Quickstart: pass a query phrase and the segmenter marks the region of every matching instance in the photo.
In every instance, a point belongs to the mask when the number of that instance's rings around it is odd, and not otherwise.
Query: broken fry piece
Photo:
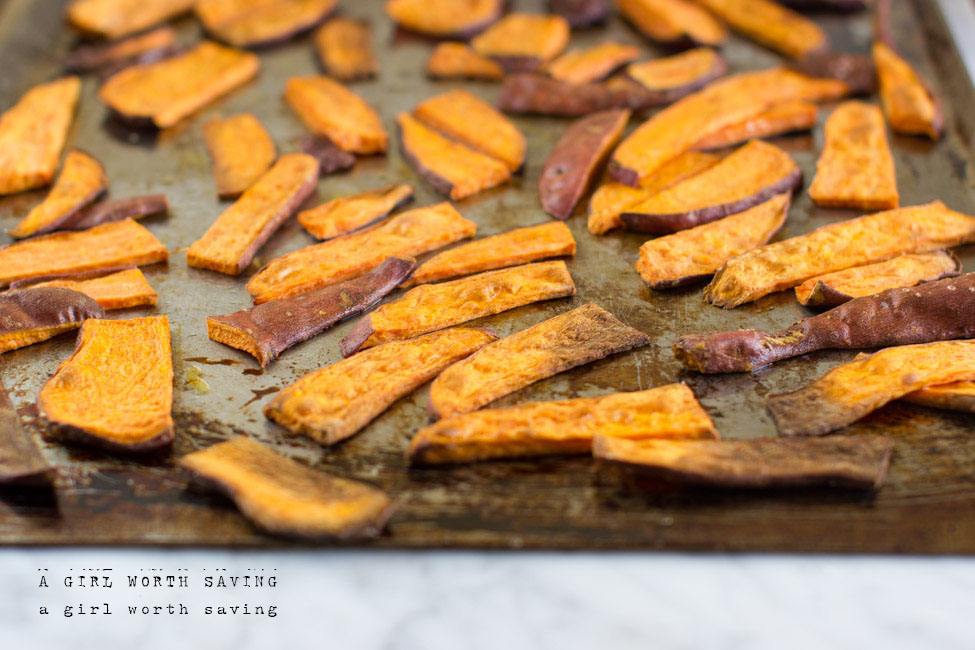
[[[770,0],[696,0],[737,31],[757,42],[788,56],[799,59],[810,53],[828,49],[828,41],[826,35],[815,22]]]
[[[975,411],[975,381],[960,381],[941,385],[929,386],[905,395],[902,399],[913,404],[930,407],[971,413]]]
[[[553,78],[572,84],[578,84],[602,80],[619,67],[635,60],[640,57],[640,50],[636,47],[613,42],[606,42],[583,50],[576,50],[570,51],[560,56],[547,65],[545,70]]]
[[[11,287],[16,289],[25,288],[56,287],[70,289],[83,293],[94,300],[106,310],[113,310],[156,305],[158,296],[139,269],[135,267],[108,273],[98,272],[93,276],[89,274],[74,275],[61,278],[41,281],[24,287],[18,286]]]
[[[323,444],[332,445],[355,434],[398,400],[439,374],[446,368],[498,338],[492,334],[478,329],[452,328],[404,341],[395,341],[366,351],[306,375],[277,394],[264,410],[265,415],[291,431],[306,435]]]
[[[708,150],[719,149],[743,143],[753,139],[763,139],[794,132],[811,130],[817,123],[817,108],[815,104],[802,101],[791,101],[775,105],[756,116],[740,123],[725,127],[697,141],[693,148],[697,150]]]
[[[194,10],[209,34],[218,40],[237,47],[262,47],[282,42],[310,29],[321,22],[332,12],[339,0],[231,0],[196,0]]]
[[[594,303],[590,303],[527,328],[498,341],[444,371],[431,385],[429,409],[434,418],[444,418],[475,410],[491,402],[540,380],[614,354],[649,344],[651,339],[641,332],[627,326]]]
[[[77,329],[87,318],[104,318],[104,309],[92,299],[80,292],[62,288],[30,288],[0,293],[0,354],[49,339],[63,332]]]
[[[500,18],[504,8],[504,0],[389,0],[385,5],[386,14],[402,28],[432,37],[465,40],[479,33]]]
[[[610,12],[607,0],[548,0],[547,5],[549,12],[564,17],[572,28],[576,29],[589,27],[604,22],[608,19]]]
[[[169,210],[168,198],[162,194],[155,194],[108,201],[101,201],[82,209],[78,214],[60,227],[63,230],[86,230],[99,225],[130,219],[137,219],[147,216],[165,213]]]
[[[217,193],[220,198],[237,198],[257,181],[273,164],[276,154],[274,142],[256,117],[250,113],[242,113],[226,119],[214,118],[203,125],[204,140],[213,162],[213,171],[217,188]]]
[[[673,56],[630,64],[626,69],[626,74],[638,83],[655,98],[654,103],[659,105],[671,103],[701,88],[726,73],[727,65],[723,58],[712,48],[703,47],[690,50]]]
[[[454,42],[445,42],[436,45],[427,62],[426,69],[428,76],[440,79],[470,79],[499,80],[504,77],[504,69],[492,59],[477,54],[467,44]]]
[[[513,12],[500,19],[470,41],[472,48],[479,54],[493,58],[508,72],[530,72],[539,68],[559,55],[567,46],[570,35],[569,23],[562,16]]]
[[[57,371],[42,387],[38,399],[39,414],[54,425],[59,434],[69,439],[114,451],[129,452],[149,452],[170,444],[175,439],[172,412],[173,394],[173,371],[169,324],[165,315],[127,320],[88,319],[82,327],[74,353],[60,365]]]
[[[196,0],[74,0],[66,9],[67,20],[76,28],[87,34],[95,35],[111,40],[137,33],[190,11]]]
[[[298,214],[298,221],[307,231],[319,240],[330,239],[362,228],[385,216],[412,199],[413,189],[409,184],[401,183],[389,185],[355,195],[334,199],[312,209],[303,211]]]
[[[372,39],[370,26],[367,22],[338,17],[328,21],[316,32],[314,41],[320,61],[328,74],[340,80],[347,81],[369,78],[378,74],[379,65],[372,48]]]
[[[399,299],[385,304],[362,317],[340,344],[342,355],[348,357],[364,349],[392,341],[407,339],[536,302],[571,296],[575,294],[575,285],[563,261],[537,263],[490,271],[443,283],[422,285],[412,289]]]
[[[937,99],[924,81],[908,63],[886,44],[879,42],[873,44],[872,52],[876,66],[882,104],[892,130],[898,133],[913,135],[926,135],[933,140],[938,140],[943,129],[944,119]]]
[[[116,42],[82,45],[71,50],[62,61],[66,70],[73,72],[86,72],[113,65],[123,64],[151,52],[162,51],[170,51],[176,46],[176,34],[172,27],[163,27]]]
[[[366,155],[386,152],[388,136],[377,112],[366,101],[337,82],[324,76],[309,77],[292,77],[287,81],[284,98],[309,130],[328,139],[343,150]]]
[[[311,134],[299,138],[299,148],[302,152],[312,156],[319,161],[320,175],[324,176],[350,168],[357,162],[354,154],[339,148],[327,138]]]
[[[19,415],[2,383],[0,383],[0,485],[50,483],[51,469],[32,439],[22,426]]]
[[[702,45],[717,46],[723,43],[727,37],[727,31],[723,25],[704,9],[687,0],[616,0],[616,6],[622,16],[644,35],[652,40],[673,48],[683,48]]]
[[[586,115],[593,112],[618,108],[640,110],[659,105],[659,99],[639,84],[624,77],[614,77],[601,83],[571,84],[537,74],[514,74],[505,77],[497,102],[498,107],[509,113],[517,113],[562,116],[568,117]]]

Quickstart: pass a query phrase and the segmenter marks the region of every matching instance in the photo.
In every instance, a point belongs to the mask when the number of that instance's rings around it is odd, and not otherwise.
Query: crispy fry
[[[389,185],[355,195],[334,199],[312,209],[303,211],[298,214],[298,221],[309,233],[319,240],[330,239],[362,228],[386,216],[399,207],[413,199],[413,189],[409,184],[402,183]]]
[[[87,230],[99,225],[120,221],[131,218],[136,219],[152,215],[166,213],[169,207],[167,196],[160,194],[154,194],[109,201],[100,201],[83,209],[71,220],[61,225],[61,230]]]
[[[378,74],[379,64],[372,49],[372,33],[368,22],[338,17],[328,21],[316,32],[314,40],[319,59],[328,74],[340,80],[347,81],[369,78]]]
[[[564,17],[572,28],[585,28],[604,22],[608,19],[610,12],[607,0],[547,0],[547,6],[550,13]]]
[[[126,269],[107,273],[102,272],[96,275],[86,274],[70,276],[33,283],[23,288],[56,287],[70,289],[83,293],[94,300],[106,310],[113,310],[156,305],[158,296],[139,269],[133,267]]]
[[[630,64],[626,69],[626,74],[637,82],[656,98],[655,104],[665,104],[673,102],[703,87],[727,72],[727,63],[717,52],[710,48],[703,47],[693,49],[673,56]]]
[[[276,149],[273,141],[258,119],[252,113],[242,113],[226,119],[214,118],[203,125],[204,141],[213,161],[213,173],[216,181],[217,193],[220,198],[237,198],[257,181],[272,165],[276,157]]]
[[[575,294],[575,287],[564,261],[550,261],[490,271],[442,283],[422,285],[412,289],[399,299],[385,304],[362,317],[340,344],[342,355],[348,357],[364,349],[392,341],[407,339],[536,302],[571,296]]]
[[[359,154],[373,154],[386,152],[388,142],[388,136],[378,113],[363,99],[334,80],[321,76],[309,77],[292,77],[287,81],[284,98],[309,130],[328,139],[341,149]]]
[[[878,42],[873,45],[872,52],[877,71],[881,99],[887,118],[892,130],[898,133],[913,135],[926,135],[933,140],[939,140],[944,124],[944,119],[937,99],[924,81],[911,66],[890,47],[883,43]]]
[[[602,80],[618,68],[639,58],[640,50],[636,47],[609,41],[595,46],[580,50],[573,50],[561,55],[546,66],[545,70],[551,77],[568,83],[577,84]]]
[[[727,126],[697,141],[693,148],[697,150],[708,150],[719,149],[743,143],[752,139],[767,138],[793,132],[810,130],[815,126],[817,119],[817,108],[815,104],[803,101],[791,101],[775,105],[758,115],[740,123]]]
[[[41,454],[31,437],[22,427],[19,415],[2,383],[0,383],[0,485],[21,484],[39,484],[50,483],[52,469]]]
[[[108,39],[116,39],[137,33],[190,11],[196,0],[74,0],[66,9],[67,18],[71,25],[85,33],[96,35]]]
[[[586,115],[593,112],[618,108],[640,110],[666,103],[638,83],[625,77],[617,76],[600,83],[571,84],[537,74],[514,74],[506,77],[498,97],[497,104],[504,112],[561,116],[568,117]]]
[[[770,0],[696,0],[701,4],[731,26],[735,30],[758,42],[787,56],[799,59],[810,53],[824,51],[829,47],[826,35],[815,22]]]
[[[86,72],[109,66],[124,64],[151,52],[164,51],[172,51],[176,44],[176,32],[170,27],[166,26],[116,42],[82,45],[71,50],[63,60],[64,67],[70,72]]]
[[[398,400],[439,374],[445,369],[496,339],[493,334],[481,330],[462,328],[452,328],[404,341],[397,341],[374,348],[306,375],[280,392],[264,409],[265,415],[293,432],[306,435],[323,444],[334,444],[355,434]]]
[[[63,288],[29,288],[0,293],[0,354],[49,339],[63,332],[77,329],[87,318],[104,318],[104,309],[92,299],[81,292]]]
[[[908,402],[928,407],[967,412],[971,413],[975,412],[975,381],[961,381],[946,384],[926,387],[905,395],[902,399]]]
[[[301,137],[299,143],[299,148],[302,152],[312,156],[319,161],[320,175],[324,176],[350,168],[357,162],[354,154],[339,148],[327,138],[312,134]]]
[[[835,79],[843,82],[848,86],[850,94],[857,95],[869,95],[875,92],[877,85],[876,67],[871,56],[867,54],[840,53],[828,51],[810,52],[798,60],[789,62],[788,66],[792,69],[811,77]]]
[[[718,46],[727,39],[727,31],[723,25],[702,8],[686,0],[616,0],[616,6],[620,14],[639,31],[652,40],[674,48],[682,48],[701,45]]]
[[[504,7],[504,0],[389,0],[385,6],[386,13],[402,28],[432,37],[465,40],[482,31],[501,17]]]
[[[339,0],[196,0],[194,10],[209,34],[218,40],[237,47],[262,47],[281,42],[310,29],[325,19],[335,7]]]
[[[504,76],[504,69],[493,60],[478,54],[466,44],[454,42],[445,42],[437,45],[432,52],[427,62],[426,69],[428,75],[434,78],[445,79],[470,79],[501,80]]]
[[[474,410],[542,379],[614,354],[649,344],[651,339],[641,332],[627,326],[592,302],[527,328],[498,341],[444,371],[431,385],[429,409],[434,418],[444,418]]]
[[[562,16],[512,12],[489,27],[482,33],[471,40],[471,47],[479,54],[493,58],[507,71],[516,72],[528,72],[538,69],[559,55],[567,46],[570,35],[569,23]]]
[[[59,177],[44,201],[31,210],[15,228],[8,232],[13,238],[23,238],[56,230],[76,217],[81,209],[93,201],[108,188],[108,180],[100,163],[92,157],[78,150],[72,150],[68,154]]]

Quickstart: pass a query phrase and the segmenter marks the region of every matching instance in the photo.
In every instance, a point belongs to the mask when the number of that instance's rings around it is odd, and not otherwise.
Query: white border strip
[[[975,4],[968,0],[936,0],[954,41],[954,42],[963,60],[970,79],[975,85]]]

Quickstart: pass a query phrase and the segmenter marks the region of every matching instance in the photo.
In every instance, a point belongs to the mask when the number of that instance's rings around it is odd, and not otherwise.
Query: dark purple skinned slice
[[[609,0],[548,0],[547,4],[549,13],[563,16],[572,28],[587,28],[605,22],[609,16]]]
[[[353,153],[343,150],[326,138],[315,135],[302,136],[298,144],[299,150],[318,159],[320,166],[320,175],[324,176],[351,168],[356,163],[356,158]]]
[[[573,117],[616,108],[629,108],[633,110],[641,110],[658,105],[651,93],[639,84],[625,77],[615,77],[600,83],[571,84],[545,76],[533,74],[506,75],[496,105],[502,110],[509,113]]]
[[[38,276],[11,282],[8,288],[12,291],[45,282],[64,279],[80,280],[103,276],[119,272],[139,268],[134,265],[121,265],[119,266],[80,272],[76,273],[66,273],[52,274],[44,276]]]
[[[865,9],[869,6],[869,0],[779,0],[780,4],[793,9],[801,11],[806,10],[828,10],[853,11]]]
[[[848,86],[851,95],[870,95],[876,91],[877,83],[876,68],[872,56],[861,54],[841,53],[829,51],[822,51],[809,53],[801,59],[788,63],[788,67],[809,77],[836,79],[843,82]]]
[[[64,288],[41,287],[0,293],[0,353],[15,349],[46,340],[63,332],[78,328],[87,318],[104,318],[105,310],[94,300],[81,292]]]
[[[28,433],[23,428],[18,414],[4,386],[0,382],[0,485],[14,484],[25,485],[45,484],[50,482],[51,467],[46,462]]]
[[[703,335],[689,335],[679,338],[674,345],[674,356],[687,368],[703,373],[748,372],[781,360],[824,349],[848,349],[896,346],[975,337],[975,272],[906,288],[895,288],[874,295],[856,298],[822,314],[801,320],[781,332],[769,333],[757,330],[742,330]]]
[[[168,212],[169,206],[167,197],[162,193],[101,202],[94,204],[80,211],[78,215],[59,228],[63,230],[86,230],[102,224],[119,221],[129,218],[138,219],[144,217]]]
[[[370,272],[348,281],[318,289],[296,297],[270,301],[232,314],[207,318],[208,335],[213,340],[244,351],[254,356],[263,368],[283,352],[294,345],[317,335],[343,319],[366,310],[399,285],[411,274],[416,261],[390,257]]]

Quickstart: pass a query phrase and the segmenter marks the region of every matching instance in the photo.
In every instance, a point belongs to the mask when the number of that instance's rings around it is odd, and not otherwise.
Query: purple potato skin
[[[825,10],[854,11],[865,9],[870,5],[866,0],[779,0],[782,5],[799,11],[808,10],[820,11]]]
[[[422,161],[405,145],[402,130],[397,123],[397,129],[399,133],[398,139],[402,155],[409,165],[428,183],[438,192],[448,197],[450,196],[453,186],[451,182],[424,165]]]
[[[301,151],[316,158],[319,162],[320,168],[320,176],[324,176],[351,168],[356,162],[355,155],[339,148],[326,138],[314,135],[307,135],[300,139],[298,145]]]
[[[89,206],[78,213],[76,217],[60,226],[61,230],[86,230],[101,224],[119,221],[129,218],[140,218],[146,216],[168,212],[169,206],[167,197],[162,194],[155,194],[102,202]]]
[[[825,51],[811,53],[800,60],[788,64],[790,68],[811,77],[828,78],[835,79],[846,83],[852,95],[869,95],[875,93],[877,85],[876,70],[872,57],[865,55]]]
[[[548,0],[547,5],[550,13],[565,17],[573,29],[586,28],[603,23],[608,19],[610,13],[607,0]]]
[[[85,294],[72,289],[51,287],[39,287],[8,291],[0,294],[0,335],[45,328],[74,323],[80,324],[88,318],[105,318],[105,310],[94,300]]]

